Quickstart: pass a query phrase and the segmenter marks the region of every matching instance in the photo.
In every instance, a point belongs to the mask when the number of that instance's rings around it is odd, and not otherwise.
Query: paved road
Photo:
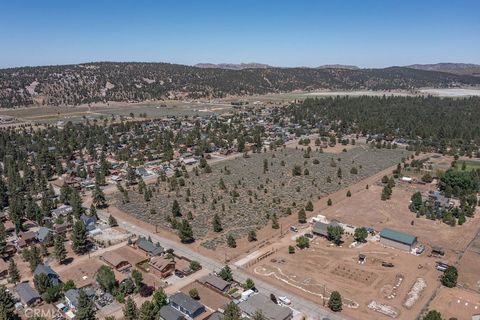
[[[250,275],[244,272],[234,265],[229,265],[234,272],[235,279],[239,282],[243,282],[248,278],[254,280],[257,289],[263,293],[268,295],[273,292],[276,296],[288,296],[292,303],[290,307],[305,314],[310,319],[321,320],[325,318],[333,320],[352,320],[350,318],[340,314],[333,313],[319,305],[301,297],[296,296]],[[203,267],[218,272],[224,265],[216,260],[206,257],[191,249],[187,246],[165,238],[125,221],[117,218],[119,225],[134,234],[149,237],[155,242],[160,242],[163,247],[173,249],[177,253],[185,256],[193,260],[200,262]],[[107,213],[100,211],[97,213],[104,219],[108,219]]]

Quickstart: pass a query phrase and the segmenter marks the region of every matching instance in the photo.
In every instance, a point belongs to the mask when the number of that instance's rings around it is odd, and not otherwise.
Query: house
[[[160,244],[159,243],[155,244],[150,240],[143,237],[139,237],[139,238],[136,242],[137,247],[142,250],[146,252],[149,256],[158,256],[164,253],[164,248],[160,246]]]
[[[100,258],[101,259],[114,268],[119,271],[123,271],[128,269],[132,266],[131,265],[128,260],[124,258],[118,253],[114,251],[108,251],[103,254]]]
[[[207,320],[222,320],[224,319],[224,315],[220,312],[216,311],[214,312],[209,316],[208,316]]]
[[[169,297],[169,302],[170,306],[179,311],[185,314],[192,319],[200,315],[205,312],[205,307],[197,301],[182,292],[178,292]]]
[[[72,213],[73,212],[73,208],[71,206],[65,205],[63,205],[51,211],[51,213],[52,217],[56,219],[60,217],[65,217]]]
[[[23,232],[19,234],[18,246],[21,248],[23,248],[36,242],[37,241],[36,234],[35,232],[31,231],[26,231],[28,232]]]
[[[281,306],[276,304],[272,302],[270,298],[262,294],[255,294],[246,300],[239,303],[238,306],[242,312],[243,315],[247,317],[252,317],[257,311],[261,311],[265,318],[271,320],[288,320],[292,318],[293,314],[292,310],[290,308]]]
[[[222,292],[226,292],[230,287],[230,283],[214,275],[207,275],[205,276],[200,278],[198,281],[203,284],[212,287],[212,288]]]
[[[60,284],[59,276],[51,267],[45,264],[39,264],[36,268],[33,274],[34,278],[37,275],[42,274],[46,274],[49,278],[54,286],[56,286]]]
[[[66,220],[64,223],[60,224],[56,224],[54,227],[54,232],[57,234],[64,234],[68,231],[70,230],[71,226]]]
[[[331,226],[337,226],[341,225],[335,220],[333,220],[329,223],[327,223],[320,221],[315,222],[315,223],[312,228],[312,233],[318,235],[320,235],[326,237],[328,236],[328,227]]]
[[[417,237],[396,230],[385,228],[380,231],[380,241],[383,245],[403,250],[410,252],[415,245],[417,241]]]
[[[65,301],[70,308],[75,310],[78,306],[78,297],[80,293],[80,290],[83,290],[89,298],[93,298],[95,295],[95,291],[91,288],[87,288],[83,289],[70,289],[68,290],[64,293]]]
[[[434,191],[428,193],[428,200],[426,201],[430,201],[433,202],[434,206],[439,209],[445,210],[449,210],[453,208],[453,204],[450,200],[450,198],[448,198],[442,195],[440,191]]]
[[[4,260],[0,258],[0,279],[3,279],[7,277],[8,275],[8,265]]]
[[[170,276],[175,270],[175,263],[173,260],[169,259],[164,256],[154,256],[149,260],[150,271],[160,277],[163,278]]]
[[[93,230],[96,229],[96,225],[97,219],[95,216],[91,216],[83,214],[82,214],[80,218],[80,219],[85,225],[87,233],[88,232]]]
[[[15,226],[12,221],[8,220],[7,221],[6,220],[4,224],[5,232],[8,233],[13,233],[15,230]]]
[[[45,227],[40,227],[36,233],[36,237],[39,242],[44,243],[48,238],[53,236],[53,230],[50,229]],[[52,239],[51,237],[50,239]]]
[[[15,288],[15,290],[21,302],[25,305],[30,307],[35,305],[41,302],[41,298],[39,294],[35,289],[30,286],[28,282],[23,282],[18,284]]]
[[[184,320],[185,318],[184,314],[179,311],[176,309],[168,305],[161,307],[159,314],[161,320]]]

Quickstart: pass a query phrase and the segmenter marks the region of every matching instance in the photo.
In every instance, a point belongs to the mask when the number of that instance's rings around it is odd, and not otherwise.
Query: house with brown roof
[[[114,251],[109,251],[111,252],[106,252],[100,256],[101,261],[102,260],[115,269],[119,271],[123,271],[130,268],[132,266],[129,262],[129,261],[124,258],[118,253]]]
[[[175,271],[175,264],[174,260],[168,259],[164,256],[154,256],[149,260],[150,271],[154,274],[162,278],[168,277],[170,275]]]
[[[37,240],[36,233],[32,231],[26,231],[28,232],[23,232],[19,234],[18,246],[21,248],[23,248],[36,242]]]

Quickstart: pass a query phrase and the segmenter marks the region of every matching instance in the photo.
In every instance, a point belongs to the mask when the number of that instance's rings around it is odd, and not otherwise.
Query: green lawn
[[[466,170],[468,171],[480,169],[480,161],[476,160],[458,160],[457,163],[457,170],[461,170],[462,167],[464,162],[465,162],[466,166]]]

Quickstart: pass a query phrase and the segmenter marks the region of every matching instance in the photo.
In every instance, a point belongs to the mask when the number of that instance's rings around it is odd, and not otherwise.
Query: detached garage
[[[380,231],[380,242],[386,246],[392,247],[410,252],[415,245],[417,241],[417,237],[392,229],[385,228]]]

